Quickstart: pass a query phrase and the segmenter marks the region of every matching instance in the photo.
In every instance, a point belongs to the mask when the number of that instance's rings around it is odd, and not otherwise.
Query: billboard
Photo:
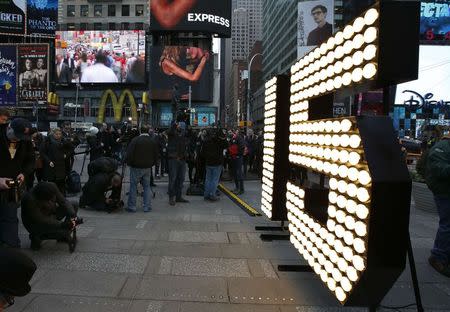
[[[17,46],[17,54],[18,74],[17,78],[18,90],[18,101],[20,106],[31,106],[37,103],[44,103],[47,101],[48,79],[48,69],[49,61],[48,57],[49,47],[47,44],[26,44]]]
[[[26,22],[26,9],[27,5],[26,0],[0,0],[0,33],[7,34],[21,35],[25,34]]]
[[[297,22],[298,30],[298,58],[301,58],[315,47],[326,41],[333,34],[334,12],[334,0],[315,0],[313,1],[306,1],[298,3],[298,24]]]
[[[133,30],[129,31],[60,31],[56,33],[56,57],[58,65],[55,68],[55,75],[57,84],[62,85],[66,85],[79,82],[89,84],[121,83],[142,84],[146,82],[145,73],[145,60],[146,50],[145,31],[139,30]],[[98,54],[104,55],[105,60],[101,62],[97,61]],[[102,62],[106,66],[101,66]]]
[[[190,32],[192,31],[213,33],[219,35],[219,37],[231,37],[231,0],[212,1],[208,0],[175,0],[171,1],[165,0],[150,0],[150,7],[151,17],[150,26],[150,30],[155,32],[178,31]]]
[[[188,100],[189,94],[189,86],[191,87],[192,93],[192,101],[211,102],[213,95],[213,58],[209,51],[194,47],[174,46],[153,46],[151,49],[151,79],[152,99],[157,100],[171,100],[175,98],[179,101]]]
[[[16,64],[17,59],[16,50],[16,46],[4,45],[0,45],[0,106],[16,106],[16,75],[17,71]]]
[[[39,34],[41,35],[54,37],[56,29],[57,24],[58,10],[58,0],[27,0],[27,34],[31,35],[35,35]]]
[[[450,78],[449,74],[450,70],[450,46],[420,46],[419,71],[419,76],[418,80],[400,84],[397,87],[395,102],[397,105],[414,106],[417,108],[432,106],[450,106]]]
[[[427,1],[425,2],[421,2],[421,27],[420,25],[421,40],[429,41],[442,40],[446,40],[450,45],[450,3],[442,1]]]

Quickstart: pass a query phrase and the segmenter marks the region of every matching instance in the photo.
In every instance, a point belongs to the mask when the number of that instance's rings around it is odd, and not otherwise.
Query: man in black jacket
[[[168,145],[167,149],[168,153],[169,177],[169,205],[174,206],[176,202],[187,203],[188,201],[182,197],[182,192],[186,171],[186,162],[188,139],[185,133],[185,125],[182,121],[178,123],[173,123],[168,133]]]
[[[77,217],[75,209],[63,196],[54,183],[48,182],[40,182],[22,198],[21,206],[22,210],[22,221],[25,227],[30,234],[31,246],[32,250],[40,250],[41,240],[46,239],[56,239],[61,240],[68,239],[69,235],[76,225],[75,221]]]
[[[11,122],[9,126],[5,124],[0,126],[0,224],[0,245],[6,245],[12,247],[20,247],[20,241],[18,235],[18,223],[17,212],[19,197],[19,190],[25,181],[25,177],[31,175],[34,169],[34,152],[30,137],[31,125],[26,119],[18,118]]]
[[[213,202],[219,200],[216,196],[217,188],[220,178],[223,166],[224,158],[224,150],[228,147],[228,143],[225,134],[221,130],[211,129],[207,135],[203,144],[201,153],[205,161],[206,166],[205,185],[204,199]]]
[[[150,185],[151,173],[151,169],[157,162],[159,151],[157,144],[149,135],[149,127],[144,125],[141,129],[141,135],[133,139],[130,143],[127,150],[125,162],[127,163],[130,168],[130,187],[127,211],[130,212],[136,212],[136,208],[137,186],[140,181],[142,185],[144,193],[143,198],[143,209],[145,213],[151,211],[151,189]]]

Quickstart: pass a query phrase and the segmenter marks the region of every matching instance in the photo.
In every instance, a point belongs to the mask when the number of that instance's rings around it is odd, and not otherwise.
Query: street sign
[[[75,129],[84,129],[86,130],[94,126],[92,122],[72,122],[71,125],[72,128]]]

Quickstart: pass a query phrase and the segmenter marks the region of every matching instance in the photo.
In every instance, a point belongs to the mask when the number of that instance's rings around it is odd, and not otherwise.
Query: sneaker
[[[136,213],[136,210],[134,210],[126,208],[125,210],[130,213]]]
[[[181,197],[181,198],[176,199],[176,202],[181,203],[189,203],[189,201]]]
[[[175,206],[176,202],[174,198],[170,198],[172,199],[169,199],[169,205],[171,206]]]
[[[447,265],[432,256],[430,256],[428,260],[430,265],[439,273],[445,276],[450,278],[450,265],[447,264]]]
[[[215,196],[212,196],[207,199],[211,202],[216,202],[220,200],[219,198]]]

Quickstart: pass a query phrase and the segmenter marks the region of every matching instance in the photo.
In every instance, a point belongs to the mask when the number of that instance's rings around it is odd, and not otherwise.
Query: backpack
[[[73,194],[81,192],[81,179],[79,174],[75,171],[71,171],[67,178],[67,190],[68,192]]]
[[[228,151],[230,156],[233,158],[236,158],[237,157],[239,152],[239,148],[238,144],[231,144],[229,147]]]

